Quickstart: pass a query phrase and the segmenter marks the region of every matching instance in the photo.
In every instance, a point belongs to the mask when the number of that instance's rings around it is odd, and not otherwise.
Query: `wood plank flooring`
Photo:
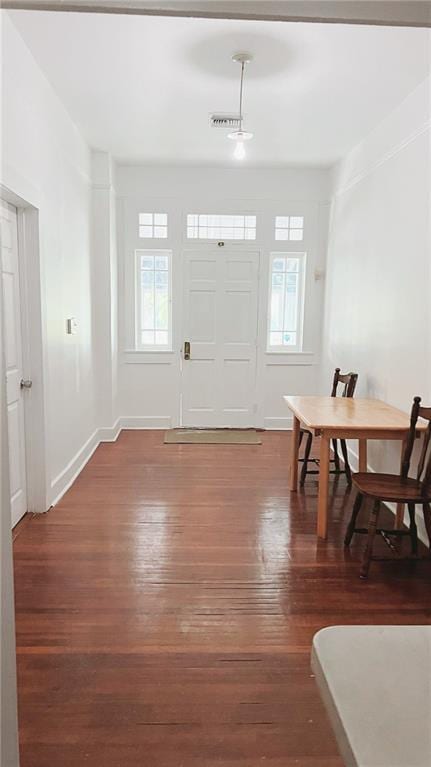
[[[289,433],[264,432],[262,446],[163,445],[163,431],[123,431],[116,443],[101,445],[63,500],[48,514],[31,517],[14,541],[15,558],[21,767],[258,767],[341,767],[341,761],[308,663],[313,634],[326,625],[360,623],[431,623],[430,564],[373,564],[369,583],[358,580],[358,566],[362,540],[346,554],[341,543],[352,501],[343,479],[331,480],[332,499],[328,542],[315,542],[317,482],[308,477],[304,492],[291,496],[287,484]]]

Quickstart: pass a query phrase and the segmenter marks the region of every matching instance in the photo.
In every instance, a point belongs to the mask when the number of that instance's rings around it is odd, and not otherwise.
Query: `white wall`
[[[3,80],[2,96],[3,120],[1,183],[6,187],[37,208],[39,213],[43,319],[47,471],[47,506],[61,493],[90,449],[96,425],[94,399],[93,340],[92,335],[90,233],[91,199],[91,169],[89,149],[6,14],[2,12],[2,46]],[[78,335],[66,335],[66,317],[75,316],[79,322]]]
[[[425,405],[431,404],[431,312],[430,183],[431,179],[430,128],[430,79],[422,84],[336,167],[333,174],[333,195],[329,234],[321,379],[321,392],[328,390],[334,366],[359,372],[357,396],[379,398],[409,413],[414,395],[421,395]],[[375,442],[369,446],[369,464],[375,470],[399,470],[399,444]]]
[[[162,426],[179,425],[180,370],[180,348],[182,341],[182,253],[191,243],[185,239],[185,217],[187,212],[256,213],[258,217],[258,240],[246,244],[249,249],[259,250],[261,255],[259,313],[257,404],[258,425],[270,428],[287,428],[291,422],[288,412],[282,401],[282,393],[315,392],[322,312],[322,283],[315,280],[314,271],[323,266],[328,193],[328,173],[323,170],[282,170],[179,168],[120,166],[117,170],[116,190],[118,195],[120,328],[119,409],[124,424],[135,426]],[[138,239],[138,212],[167,211],[169,219],[169,237],[156,246],[173,249],[173,319],[174,353],[160,355],[129,352],[131,342],[128,327],[133,319],[133,293],[129,276],[135,248],[155,247],[153,240]],[[266,320],[268,289],[268,258],[271,251],[288,249],[307,252],[306,305],[304,336],[304,354],[266,355]],[[304,242],[283,243],[274,240],[274,215],[305,215]]]

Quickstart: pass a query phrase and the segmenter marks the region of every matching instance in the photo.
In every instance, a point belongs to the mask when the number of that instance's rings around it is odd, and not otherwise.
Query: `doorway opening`
[[[3,334],[6,380],[7,435],[11,516],[11,527],[15,526],[27,511],[34,512],[46,511],[45,427],[43,387],[41,297],[40,292],[40,269],[38,239],[38,210],[3,187],[0,191],[0,241],[1,301],[3,309]]]

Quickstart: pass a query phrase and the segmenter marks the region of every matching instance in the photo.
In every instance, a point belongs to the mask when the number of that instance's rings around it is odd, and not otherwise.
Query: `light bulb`
[[[244,143],[242,141],[238,141],[235,148],[234,153],[234,157],[235,159],[240,160],[244,159],[246,155]]]

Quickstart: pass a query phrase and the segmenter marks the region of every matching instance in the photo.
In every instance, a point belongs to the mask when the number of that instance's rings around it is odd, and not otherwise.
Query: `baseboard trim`
[[[117,439],[122,429],[121,420],[122,419],[118,418],[112,427],[100,427],[98,431],[99,442],[115,442]]]
[[[264,429],[269,430],[292,430],[293,418],[292,416],[285,416],[283,417],[264,417]]]
[[[172,428],[172,418],[168,416],[157,416],[153,417],[137,416],[118,418],[112,427],[101,427],[95,430],[82,447],[69,462],[65,468],[59,473],[51,483],[49,497],[46,504],[48,509],[58,503],[75,481],[101,442],[115,442],[123,429],[135,429],[139,430],[158,429],[162,430]]]
[[[98,428],[90,436],[79,451],[75,455],[67,465],[52,481],[50,487],[50,496],[48,499],[47,508],[54,507],[71,486],[93,454],[100,442]]]

